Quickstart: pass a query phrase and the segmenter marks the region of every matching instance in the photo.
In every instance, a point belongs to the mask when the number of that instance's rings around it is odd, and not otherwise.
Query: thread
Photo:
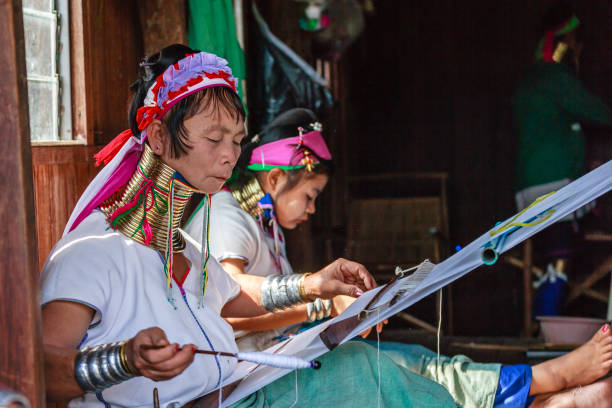
[[[235,354],[235,357],[240,360],[247,361],[259,364],[264,365],[287,369],[295,369],[316,368],[318,362],[314,361],[313,362],[297,357],[286,355],[280,355],[268,353],[256,352],[240,352]]]
[[[298,375],[297,370],[294,371],[295,375],[295,399],[293,403],[289,408],[291,408],[295,407],[298,401]]]
[[[220,377],[218,395],[218,408],[222,408],[223,407],[222,388],[222,372],[221,365],[219,365],[219,369]],[[222,354],[218,353],[217,356],[217,358]]]
[[[440,369],[440,340],[441,334],[442,314],[442,309],[443,301],[442,299],[443,291],[441,288],[439,291],[439,315],[437,331],[437,368]]]
[[[377,342],[377,359],[378,381],[377,402],[377,404],[378,408],[382,407],[381,406],[381,376],[380,355],[380,334],[377,327],[376,326]],[[380,312],[378,309],[377,320],[380,320]]]

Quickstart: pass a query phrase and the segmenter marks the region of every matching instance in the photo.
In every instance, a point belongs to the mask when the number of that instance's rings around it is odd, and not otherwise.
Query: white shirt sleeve
[[[92,237],[88,242],[70,241],[60,241],[53,251],[45,265],[41,274],[41,305],[60,300],[81,303],[93,309],[95,314],[90,326],[94,326],[100,322],[106,306],[109,302],[112,288],[111,282],[120,280],[117,260],[110,256],[108,252],[102,249],[104,239],[100,240],[100,245],[95,244],[96,237]]]

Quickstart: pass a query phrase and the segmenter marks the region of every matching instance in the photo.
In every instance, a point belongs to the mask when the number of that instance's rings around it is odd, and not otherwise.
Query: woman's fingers
[[[185,368],[193,362],[195,345],[187,345],[182,348],[177,344],[170,344],[167,339],[165,333],[160,329],[156,327],[140,331],[135,337],[128,342],[128,359],[129,363],[134,370],[144,376],[156,380],[166,380],[174,377],[184,371]]]
[[[153,327],[141,331],[136,335],[135,339],[138,339],[141,344],[148,344],[160,346],[168,345],[169,344],[168,340],[164,331],[158,327]]]
[[[139,331],[134,338],[130,339],[126,345],[126,355],[130,370],[136,373],[141,373],[141,369],[145,367],[148,363],[142,356],[143,353],[141,347],[143,345],[164,347],[169,344],[165,334],[159,327],[153,327]]]
[[[146,363],[152,365],[166,361],[174,357],[180,347],[176,344],[170,344],[158,349],[150,349],[140,348],[139,357],[143,359]]]
[[[376,287],[376,283],[374,279],[364,266],[360,264],[355,262],[342,259],[338,259],[340,271],[343,273],[344,278],[347,283],[353,283],[359,287],[364,290],[368,290]]]
[[[189,366],[194,359],[194,354],[195,346],[187,345],[178,351],[175,351],[173,356],[170,358],[148,366],[147,370],[158,375],[162,374],[173,376],[177,375],[181,372],[188,366]]]
[[[346,259],[338,259],[322,270],[306,278],[304,283],[305,291],[309,298],[314,298],[319,297],[327,299],[337,295],[344,295],[354,297],[360,296],[364,292],[377,286],[376,282],[364,266],[355,262],[344,260]]]

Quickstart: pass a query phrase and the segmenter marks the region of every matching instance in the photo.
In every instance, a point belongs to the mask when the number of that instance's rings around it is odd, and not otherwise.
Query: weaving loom
[[[437,265],[425,262],[411,275],[393,280],[388,284],[366,292],[354,302],[340,315],[270,348],[266,352],[297,356],[311,360],[327,352],[332,348],[349,340],[365,330],[403,310],[483,264],[483,253],[490,257],[492,249],[496,256],[512,248],[533,235],[612,189],[612,160],[561,189],[537,200],[532,205],[504,222],[500,223],[455,254]],[[244,362],[239,364],[234,374],[225,381],[224,385],[242,381],[223,404],[231,404],[290,372],[290,370],[260,366],[250,363]]]

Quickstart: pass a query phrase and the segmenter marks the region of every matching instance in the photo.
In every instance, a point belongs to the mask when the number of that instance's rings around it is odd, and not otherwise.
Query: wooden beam
[[[587,290],[591,288],[594,284],[609,274],[612,268],[612,256],[609,256],[606,260],[597,267],[582,283],[577,286],[571,291],[569,296],[566,302],[567,305],[574,300],[579,296],[584,293],[586,294]]]
[[[44,407],[44,386],[43,357],[41,336],[40,295],[38,289],[38,274],[30,139],[22,8],[22,0],[8,0],[0,2],[0,58],[3,62],[0,66],[0,133],[0,185],[2,189],[0,196],[0,229],[3,244],[1,250],[2,267],[0,273],[0,381],[28,397],[33,407]]]
[[[511,256],[505,256],[501,259],[505,262],[522,270],[525,268],[523,261],[515,257]],[[545,272],[540,268],[536,266],[532,265],[531,270],[532,274],[538,277],[542,276]]]
[[[396,315],[410,323],[415,325],[433,334],[437,334],[437,328],[434,326],[412,315],[405,312],[398,312]]]
[[[91,52],[89,30],[88,10],[89,2],[81,0],[70,0],[70,13],[71,69],[71,79],[72,83],[71,96],[73,125],[73,139],[83,142],[89,145],[94,145],[93,106],[93,97],[90,84],[92,83]]]

